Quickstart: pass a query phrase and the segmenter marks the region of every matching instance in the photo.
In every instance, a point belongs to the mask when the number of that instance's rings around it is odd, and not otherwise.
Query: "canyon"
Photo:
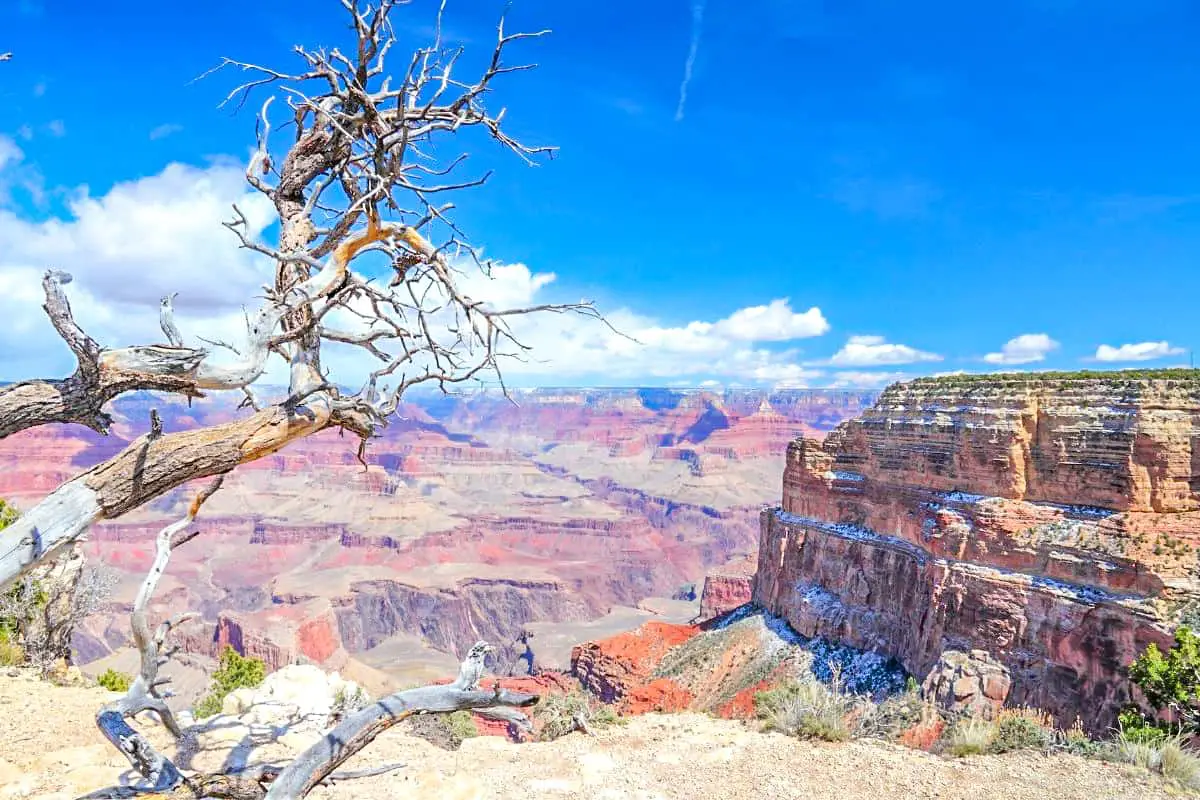
[[[265,661],[270,669],[300,661],[340,670],[374,692],[454,674],[461,653],[480,637],[501,645],[496,667],[502,672],[568,668],[573,644],[633,629],[651,618],[682,623],[697,615],[696,595],[710,569],[744,571],[757,551],[759,509],[779,501],[778,472],[790,441],[800,434],[816,438],[869,406],[875,395],[858,392],[630,389],[545,389],[457,395],[413,394],[383,435],[369,444],[365,467],[356,457],[357,441],[329,430],[234,471],[195,521],[201,536],[175,554],[155,597],[154,614],[198,610],[202,619],[180,632],[190,678],[175,681],[202,689],[205,665],[227,644]],[[154,408],[169,432],[217,423],[245,414],[221,396],[191,401],[134,393],[111,403],[114,423],[108,438],[77,426],[48,426],[0,439],[0,497],[27,508],[64,480],[118,452],[147,429]],[[86,557],[120,578],[108,609],[88,619],[75,636],[76,659],[95,673],[109,666],[131,671],[127,609],[153,554],[153,537],[162,526],[180,517],[200,486],[187,485],[89,533]],[[749,599],[745,591],[724,594],[723,606]]]
[[[758,564],[752,583],[752,600],[806,637],[819,637],[896,658],[911,675],[925,676],[944,650],[985,650],[1011,671],[1010,704],[1029,704],[1049,710],[1064,726],[1079,717],[1090,730],[1104,730],[1133,693],[1123,668],[1150,643],[1169,647],[1173,625],[1197,609],[1200,532],[1200,380],[1193,371],[1181,371],[1178,378],[1142,379],[1113,374],[963,376],[921,379],[889,387],[863,415],[843,423],[820,440],[802,436],[788,446],[780,506],[762,510]]]

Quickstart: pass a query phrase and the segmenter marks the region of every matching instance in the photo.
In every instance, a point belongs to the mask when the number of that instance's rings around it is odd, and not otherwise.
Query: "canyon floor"
[[[1178,795],[1158,778],[1142,769],[1067,756],[1045,756],[1022,753],[952,760],[873,741],[821,745],[753,731],[741,724],[694,714],[638,716],[589,738],[578,733],[550,743],[513,744],[496,737],[469,738],[457,752],[444,751],[397,728],[386,732],[346,767],[350,769],[400,761],[405,768],[390,774],[320,788],[309,797],[383,800],[398,797],[436,797],[448,800],[524,800],[529,797],[600,800],[648,800],[730,798],[816,798],[863,800],[878,798],[985,798],[1078,800],[1157,799]],[[0,798],[37,798],[63,800],[118,782],[128,773],[122,758],[104,741],[92,722],[96,708],[114,696],[103,689],[60,687],[22,677],[0,677]],[[203,741],[190,761],[194,768],[210,770],[229,763],[281,760],[302,743],[286,735],[248,752],[219,737]],[[149,725],[143,727],[160,745],[165,743],[162,729]]]

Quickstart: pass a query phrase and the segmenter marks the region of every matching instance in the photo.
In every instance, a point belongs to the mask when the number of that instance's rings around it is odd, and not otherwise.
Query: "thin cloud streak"
[[[695,0],[692,5],[692,14],[693,18],[692,35],[688,54],[684,67],[684,73],[679,90],[679,100],[674,118],[676,122],[683,121],[689,86],[692,77],[701,37],[704,11],[706,6],[706,0]]]

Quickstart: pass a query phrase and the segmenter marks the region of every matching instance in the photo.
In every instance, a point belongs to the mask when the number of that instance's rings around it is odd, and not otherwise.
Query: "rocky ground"
[[[458,800],[549,798],[664,800],[671,798],[827,798],[841,800],[876,798],[985,798],[1079,800],[1170,797],[1176,795],[1156,777],[1140,769],[1071,757],[1016,754],[949,760],[881,743],[816,744],[751,731],[741,724],[692,714],[642,716],[588,738],[578,733],[551,743],[512,744],[496,737],[473,738],[451,753],[398,729],[388,731],[346,767],[355,768],[399,761],[406,767],[394,773],[319,789],[311,797],[383,800],[398,797],[434,797]],[[102,738],[91,721],[97,707],[113,696],[101,689],[57,687],[22,677],[0,677],[0,798],[23,797],[63,800],[129,778],[124,761]],[[279,760],[308,740],[306,735],[286,733],[279,739],[248,742],[226,725],[193,741],[187,761],[194,769],[213,770],[223,765]],[[156,743],[165,743],[160,729],[153,732]]]

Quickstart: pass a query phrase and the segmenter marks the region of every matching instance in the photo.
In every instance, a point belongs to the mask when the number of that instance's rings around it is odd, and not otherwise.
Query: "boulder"
[[[991,718],[1002,707],[1012,686],[1011,678],[1007,668],[985,651],[976,649],[966,653],[954,650],[944,650],[922,685],[922,698],[952,713]]]
[[[239,717],[242,723],[251,726],[266,726],[277,729],[285,728],[293,732],[320,732],[335,724],[346,713],[365,704],[366,694],[356,684],[341,677],[338,672],[326,673],[314,665],[288,665],[268,675],[257,688],[239,688],[225,697],[222,706],[222,717]]]

